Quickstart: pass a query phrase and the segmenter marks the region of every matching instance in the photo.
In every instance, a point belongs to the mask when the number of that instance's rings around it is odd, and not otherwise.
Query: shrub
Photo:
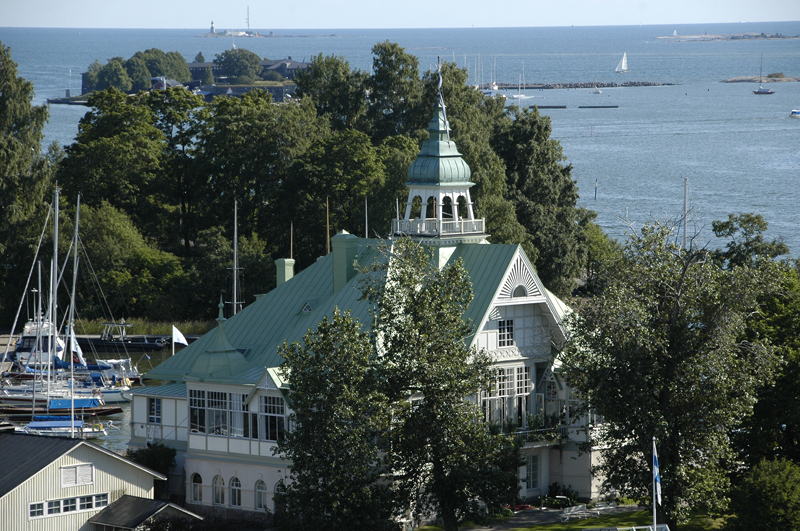
[[[744,477],[740,485],[732,491],[732,506],[736,516],[726,526],[726,531],[742,531],[784,529],[800,529],[800,466],[790,460],[780,459],[773,461],[763,460]]]

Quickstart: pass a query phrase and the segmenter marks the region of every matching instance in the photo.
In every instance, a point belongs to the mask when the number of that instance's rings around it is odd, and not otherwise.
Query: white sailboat
[[[763,75],[763,53],[761,57],[761,62],[759,78],[759,88],[753,91],[752,90],[753,94],[760,95],[768,95],[775,94],[773,90],[769,88],[765,88],[762,86],[763,80],[762,73]]]
[[[623,56],[616,68],[615,67],[615,72],[620,73],[628,73],[629,71],[626,53],[623,53]]]

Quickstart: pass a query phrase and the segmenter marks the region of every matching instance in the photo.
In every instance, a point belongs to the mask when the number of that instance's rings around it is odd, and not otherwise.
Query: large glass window
[[[161,407],[162,406],[160,398],[148,398],[149,413],[148,420],[149,424],[161,424],[162,420]]]
[[[230,481],[230,505],[236,507],[241,507],[241,483],[239,479],[234,476]]]
[[[213,504],[218,505],[224,505],[224,482],[221,476],[215,476],[213,482]]]
[[[265,482],[261,480],[258,480],[255,485],[255,510],[267,510],[267,488]]]
[[[202,503],[202,477],[196,473],[192,475],[192,486],[191,497],[192,501],[198,503]]]
[[[245,437],[245,431],[244,426],[245,422],[244,401],[246,395],[232,393],[230,396],[230,436],[238,438]]]
[[[261,440],[274,441],[279,441],[283,439],[285,428],[285,409],[284,402],[282,397],[266,396],[260,396],[260,412],[261,420],[259,423],[259,437]]]
[[[526,475],[527,489],[530,490],[539,488],[539,455],[529,455],[527,458]]]
[[[208,391],[208,412],[207,416],[208,426],[208,433],[218,435],[228,435],[228,411],[229,407],[228,400],[228,393],[220,392],[216,392]]]
[[[501,320],[498,325],[499,335],[499,347],[507,347],[514,346],[513,325],[513,320]]]
[[[206,400],[205,391],[199,390],[189,390],[190,430],[194,433],[206,433]]]

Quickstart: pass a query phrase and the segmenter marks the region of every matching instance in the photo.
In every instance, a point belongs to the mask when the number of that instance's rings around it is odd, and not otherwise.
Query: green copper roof
[[[454,142],[448,137],[449,127],[442,104],[440,101],[435,108],[434,116],[429,123],[428,128],[430,135],[428,140],[424,142],[421,150],[416,159],[410,166],[407,174],[410,184],[434,185],[439,184],[462,184],[469,183],[471,175],[471,170],[458,151]]]
[[[366,328],[371,322],[368,302],[360,300],[359,282],[362,274],[357,273],[340,289],[334,293],[333,267],[334,253],[330,253],[289,280],[254,302],[216,328],[147,373],[146,378],[173,381],[189,380],[255,386],[267,372],[280,387],[284,385],[274,369],[284,362],[277,349],[285,343],[301,342],[304,334],[315,329],[324,316],[331,316],[335,307],[346,310]],[[477,327],[491,308],[492,303],[506,272],[512,264],[519,245],[477,245],[464,243],[458,245],[448,262],[462,258],[473,285],[474,297],[464,316]],[[358,238],[357,263],[362,268],[383,257],[374,247],[377,241]]]

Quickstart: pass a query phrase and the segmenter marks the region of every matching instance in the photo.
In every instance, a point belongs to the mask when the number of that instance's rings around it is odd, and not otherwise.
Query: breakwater
[[[519,89],[526,90],[567,89],[583,89],[604,88],[637,87],[649,87],[679,85],[676,83],[665,83],[649,81],[627,81],[622,83],[611,82],[553,83],[524,83],[520,85],[507,83],[500,83],[496,85],[498,90],[515,91]],[[481,90],[488,90],[492,88],[490,84],[478,85]]]

